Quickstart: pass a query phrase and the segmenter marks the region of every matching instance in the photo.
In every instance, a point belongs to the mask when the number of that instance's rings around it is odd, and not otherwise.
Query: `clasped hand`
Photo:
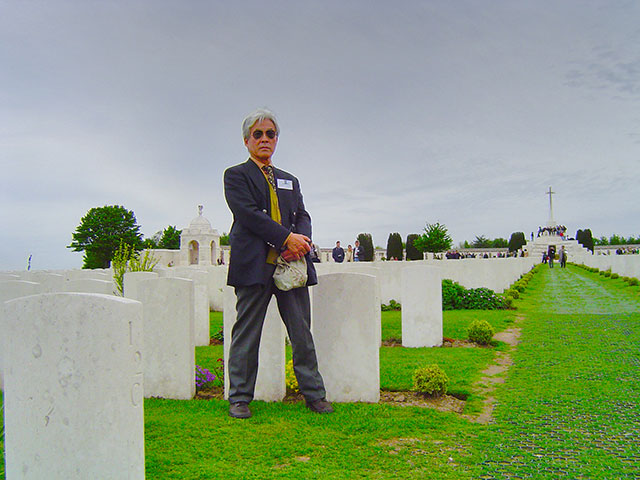
[[[298,260],[311,250],[310,244],[311,240],[306,236],[301,234],[291,233],[285,243],[286,249],[281,254],[286,261]]]

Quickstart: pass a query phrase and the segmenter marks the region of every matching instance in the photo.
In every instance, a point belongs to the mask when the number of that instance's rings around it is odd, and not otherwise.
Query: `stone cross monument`
[[[545,193],[550,196],[549,197],[549,219],[547,223],[547,227],[555,227],[556,223],[554,219],[553,212],[552,195],[556,193],[557,192],[553,192],[551,187],[550,185],[548,192]]]

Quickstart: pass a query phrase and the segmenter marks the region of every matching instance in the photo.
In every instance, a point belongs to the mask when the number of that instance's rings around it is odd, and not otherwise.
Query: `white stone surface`
[[[110,295],[115,295],[116,287],[113,281],[87,278],[88,279],[72,280],[64,281],[61,286],[61,291],[67,292],[88,293],[92,293]]]
[[[286,394],[285,373],[285,328],[278,311],[276,299],[272,297],[266,315],[262,333],[259,354],[259,363],[254,398],[255,400],[270,401],[281,401]],[[236,298],[233,287],[226,286],[224,290],[224,311],[223,316],[225,380],[224,392],[225,398],[228,398],[229,384],[227,370],[232,329],[236,319]]]
[[[144,317],[144,397],[158,397],[178,399],[191,399],[195,394],[195,360],[194,335],[194,283],[190,280],[179,278],[159,278],[140,281],[138,285],[138,299],[143,303]]]
[[[194,340],[196,346],[208,346],[210,342],[210,316],[208,290],[208,273],[206,270],[192,267],[177,267],[171,271],[175,277],[191,279],[194,283]]]
[[[376,278],[371,275],[348,273],[319,274],[317,285],[311,289],[313,299],[312,308],[312,332],[315,344],[320,372],[323,377],[328,401],[345,402],[378,402],[380,394],[379,353],[381,322],[380,304],[376,297],[377,293]]]
[[[5,466],[7,479],[25,478],[54,480],[81,479],[143,479],[145,475],[142,370],[142,307],[139,302],[111,296],[71,293],[57,293],[20,298],[4,304],[4,340],[6,367],[4,402],[5,414]]]
[[[20,277],[24,280],[41,284],[40,293],[51,293],[64,291],[64,283],[65,279],[63,275],[57,273],[53,273],[45,271],[31,271]]]
[[[123,279],[123,292],[125,298],[137,299],[139,298],[138,289],[140,282],[146,280],[159,278],[159,274],[155,272],[141,271],[136,272],[125,272]]]
[[[0,304],[6,301],[22,297],[33,295],[40,293],[40,284],[33,282],[18,280],[8,280],[4,281],[0,281]],[[4,381],[3,364],[4,366],[4,356],[3,352],[4,348],[0,340],[0,390],[3,389]],[[2,336],[5,335],[2,325],[1,309],[0,311],[0,332],[2,332]]]
[[[443,328],[441,274],[438,268],[430,266],[419,265],[406,268],[402,270],[402,281],[403,299],[401,315],[402,321],[402,346],[407,347],[431,347],[443,345]]]

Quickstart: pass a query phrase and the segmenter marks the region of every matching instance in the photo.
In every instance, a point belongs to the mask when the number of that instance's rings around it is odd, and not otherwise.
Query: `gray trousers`
[[[323,380],[318,370],[315,348],[310,329],[310,301],[307,287],[298,288],[285,292],[277,289],[271,280],[267,286],[257,285],[235,288],[237,318],[232,330],[231,342],[228,363],[229,387],[229,403],[241,401],[249,402],[253,399],[258,367],[258,354],[262,330],[268,306],[272,296],[276,296],[279,311],[287,330],[292,347],[294,370],[299,386],[300,391],[309,402],[324,398],[326,396]]]

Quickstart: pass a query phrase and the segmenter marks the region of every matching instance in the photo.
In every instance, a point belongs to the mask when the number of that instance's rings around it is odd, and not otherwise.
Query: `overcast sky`
[[[146,238],[169,225],[185,228],[204,204],[204,214],[221,234],[230,230],[231,216],[223,197],[223,170],[248,158],[241,136],[241,119],[256,107],[268,107],[277,114],[282,130],[273,163],[299,177],[307,207],[313,219],[314,241],[323,247],[352,243],[359,232],[371,232],[375,245],[385,247],[389,233],[421,233],[426,223],[443,222],[456,244],[479,236],[508,238],[514,231],[532,232],[549,220],[548,186],[554,187],[554,218],[574,235],[578,228],[591,228],[594,235],[640,235],[640,2],[632,0],[350,1],[124,1],[0,0],[0,270],[25,269],[32,254],[32,269],[80,268],[83,255],[66,248],[82,216],[92,207],[121,204],[134,212]]]

